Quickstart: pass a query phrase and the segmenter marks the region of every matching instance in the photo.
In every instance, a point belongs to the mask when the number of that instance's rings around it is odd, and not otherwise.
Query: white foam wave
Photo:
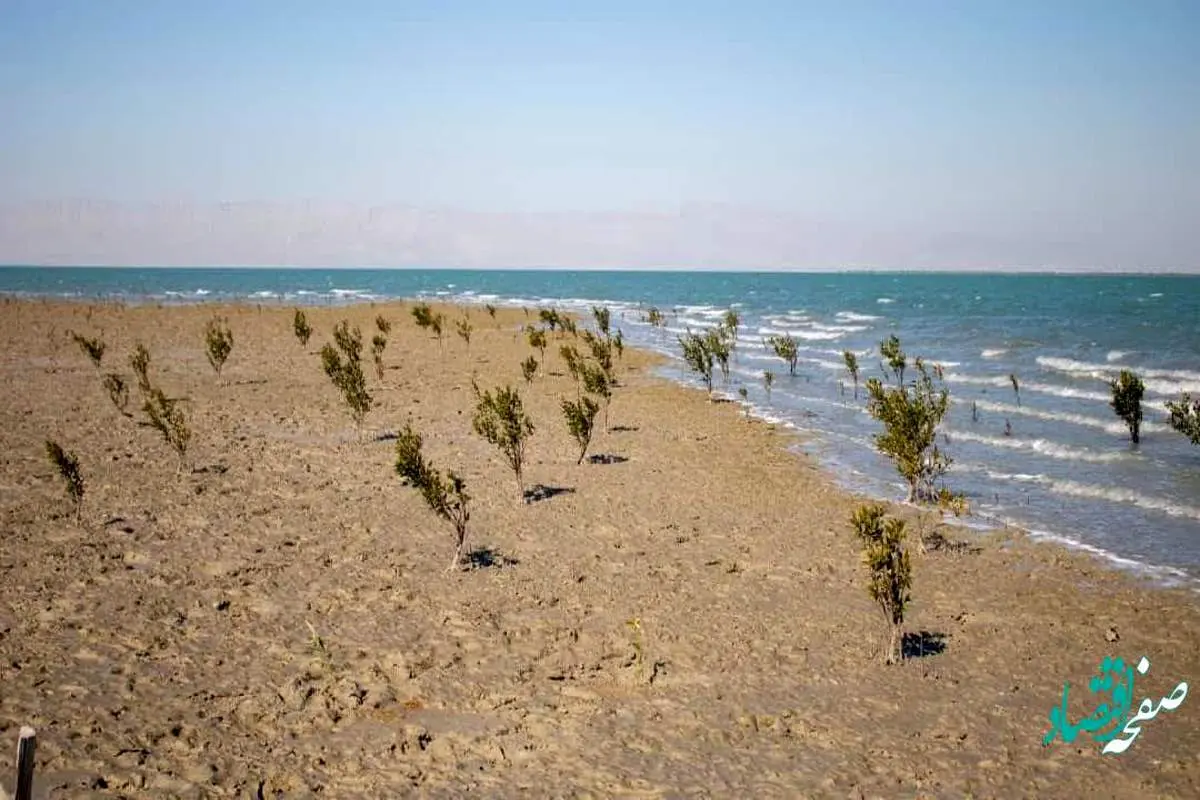
[[[885,297],[880,297],[875,301],[879,304],[891,304],[895,302],[895,300],[891,298]]]
[[[1118,361],[1129,356],[1133,351],[1112,350],[1107,353],[1106,357],[1106,361],[1111,363],[1112,362]]]
[[[851,311],[840,311],[835,314],[835,318],[843,321],[852,322],[874,322],[883,318],[879,316],[859,313]]]
[[[1200,387],[1200,372],[1188,370],[1137,367],[1113,363],[1102,364],[1076,361],[1071,359],[1043,356],[1038,356],[1035,361],[1040,365],[1053,370],[1075,375],[1085,375],[1108,381],[1122,370],[1132,370],[1144,379],[1163,379],[1178,383],[1182,386]],[[1109,354],[1109,361],[1116,361],[1112,357],[1114,353],[1125,354],[1118,351]],[[1189,392],[1196,389],[1183,389]]]
[[[1128,432],[1124,423],[1120,421],[1108,421],[1087,415],[1044,410],[1025,405],[1019,406],[982,400],[975,400],[978,409],[1010,416],[1018,415],[1056,422],[1063,422],[1098,429],[1114,435],[1123,436]],[[1151,422],[1142,422],[1143,432],[1156,432],[1169,430],[1169,426]],[[965,405],[967,401],[960,400],[959,403]]]
[[[757,332],[762,336],[779,336],[790,335],[794,338],[813,341],[826,340],[837,340],[844,336],[846,332],[836,331],[824,331],[790,328],[774,328],[760,327]]]
[[[994,349],[984,349],[981,354],[983,358],[990,359],[997,358],[1007,353],[1008,349],[998,348]]]
[[[1126,457],[1121,453],[1102,453],[1070,447],[1047,439],[1024,440],[1011,437],[992,437],[961,430],[948,431],[951,444],[957,441],[968,441],[986,445],[990,447],[1029,451],[1053,458],[1064,460],[1096,462],[1100,463],[1116,461]]]

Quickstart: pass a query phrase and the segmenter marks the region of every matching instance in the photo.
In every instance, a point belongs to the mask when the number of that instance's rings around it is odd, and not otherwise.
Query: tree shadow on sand
[[[564,487],[550,486],[538,484],[524,491],[524,503],[530,503],[537,502],[551,498],[561,494],[575,493],[575,488],[571,487]]]
[[[918,658],[941,654],[946,650],[946,634],[922,630],[918,633],[905,633],[902,638],[901,648],[902,658]]]
[[[639,426],[618,425],[608,428],[609,432],[636,432],[640,430]]]
[[[586,459],[590,464],[615,464],[624,463],[629,461],[628,457],[612,454],[593,454]]]
[[[510,557],[490,547],[479,547],[466,554],[465,561],[467,568],[473,570],[477,569],[502,568],[516,565],[520,563],[516,558]]]

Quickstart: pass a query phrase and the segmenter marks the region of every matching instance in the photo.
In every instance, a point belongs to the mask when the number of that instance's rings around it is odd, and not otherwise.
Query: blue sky
[[[823,237],[818,258],[872,263],[963,258],[997,266],[1045,265],[1057,258],[1099,267],[1200,268],[1200,3],[1192,2],[625,2],[231,2],[0,0],[0,214],[0,260],[38,257],[50,239],[80,234],[51,219],[30,233],[30,209],[47,200],[83,198],[133,209],[170,201],[203,212],[222,201],[249,201],[285,210],[305,201],[327,207],[411,206],[452,212],[561,217],[563,234],[589,259],[578,225],[596,212],[625,215],[643,237],[646,221],[687,208],[731,208],[760,227],[806,225]],[[217,256],[237,263],[241,246],[234,236]],[[952,255],[935,252],[948,237],[960,243]],[[873,236],[880,244],[869,253],[857,245]]]

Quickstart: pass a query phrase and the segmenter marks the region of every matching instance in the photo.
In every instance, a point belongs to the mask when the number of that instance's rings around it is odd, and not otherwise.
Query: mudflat
[[[579,464],[558,404],[576,394],[551,333],[543,371],[527,386],[519,363],[533,351],[516,329],[535,320],[516,310],[472,310],[470,347],[453,330],[465,310],[449,308],[443,341],[416,327],[407,304],[307,309],[315,334],[306,347],[292,333],[292,309],[244,306],[122,307],[9,301],[0,306],[3,394],[0,403],[0,782],[10,791],[19,726],[38,730],[36,796],[51,797],[557,797],[1200,797],[1200,697],[1157,715],[1121,755],[1104,755],[1088,733],[1043,747],[1050,714],[1069,682],[1068,718],[1075,723],[1097,707],[1087,683],[1107,655],[1152,662],[1134,689],[1133,706],[1200,678],[1200,613],[1190,592],[1150,588],[1089,558],[1007,533],[983,536],[942,524],[947,546],[912,552],[914,575],[903,662],[881,664],[886,625],[870,598],[849,516],[859,503],[804,457],[789,451],[791,435],[653,375],[655,356],[628,349],[616,365],[621,384],[590,452],[617,457]],[[471,500],[467,565],[448,573],[453,530],[396,476],[394,434],[408,422],[420,433],[433,466],[463,475]],[[317,353],[340,319],[362,328],[367,351],[380,313],[391,321],[381,381],[363,353],[374,406],[357,432]],[[481,387],[518,386],[535,425],[525,483],[544,489],[526,504],[499,452],[472,431],[473,377]],[[185,471],[157,432],[143,425],[128,356],[138,341],[150,350],[152,381],[185,407],[192,433]],[[78,455],[87,484],[80,522],[44,450],[48,438]],[[235,345],[219,381],[205,358],[203,326],[215,312],[228,318]],[[121,372],[130,386],[129,417],[117,410],[101,384],[106,372]],[[107,346],[99,371],[67,336],[67,331],[102,337]]]

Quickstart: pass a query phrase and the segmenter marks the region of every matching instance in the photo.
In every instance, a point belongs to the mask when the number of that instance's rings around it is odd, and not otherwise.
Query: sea
[[[740,314],[740,327],[728,383],[717,377],[715,388],[738,402],[744,386],[750,413],[803,433],[799,448],[817,458],[845,489],[876,498],[901,501],[907,493],[892,464],[876,451],[873,440],[881,426],[868,415],[861,382],[881,374],[879,342],[895,333],[907,354],[941,366],[952,401],[939,446],[954,459],[945,483],[971,500],[970,526],[983,530],[1006,526],[1086,552],[1161,584],[1200,590],[1200,449],[1167,425],[1164,403],[1187,392],[1200,396],[1200,276],[857,272],[566,271],[552,270],[0,267],[0,293],[18,297],[169,303],[242,302],[304,306],[422,298],[449,302],[589,312],[593,306],[607,306],[628,343],[670,356],[663,376],[696,387],[701,383],[681,362],[678,336],[715,326],[729,308]],[[1137,447],[1109,405],[1108,381],[1123,369],[1133,369],[1145,380],[1145,420]],[[801,345],[796,376],[765,346],[765,337],[788,333]],[[857,400],[843,360],[844,350],[856,352],[862,372]],[[652,327],[644,318],[652,306],[665,314],[665,327]],[[776,375],[769,399],[762,380],[765,369]]]

